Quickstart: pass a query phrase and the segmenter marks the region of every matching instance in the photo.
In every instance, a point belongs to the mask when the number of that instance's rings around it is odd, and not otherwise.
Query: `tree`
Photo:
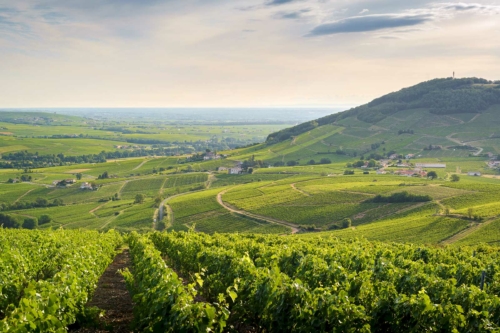
[[[330,164],[332,163],[330,159],[328,158],[323,158],[320,160],[320,164]]]
[[[367,166],[371,168],[375,167],[377,163],[375,160],[372,159],[369,161]]]
[[[345,218],[344,220],[343,218],[342,224],[342,228],[350,228],[352,224],[352,223],[351,219],[347,218]]]
[[[449,206],[445,206],[444,209],[444,213],[446,216],[450,215],[450,208]]]
[[[312,159],[306,164],[311,165],[315,165],[316,164],[315,160]]]
[[[36,203],[38,207],[46,207],[50,204],[49,203],[47,199],[38,197],[36,200]]]
[[[20,227],[20,223],[15,219],[9,215],[4,214],[0,213],[0,226],[2,226],[6,228],[18,228]]]
[[[141,193],[140,193],[135,196],[135,201],[133,202],[137,204],[141,204],[143,203],[145,199],[145,195]]]
[[[431,179],[432,180],[437,178],[438,176],[436,172],[434,171],[430,171],[429,173],[428,171],[427,177]]]
[[[452,182],[457,182],[461,179],[460,178],[457,174],[452,174],[450,179],[451,179]]]
[[[253,167],[252,169],[251,167],[247,169],[248,174],[252,174],[253,172]]]
[[[40,225],[44,224],[49,223],[52,221],[51,217],[48,215],[41,215],[38,220],[38,224]]]
[[[474,212],[472,207],[471,207],[469,208],[468,209],[468,215],[469,219],[472,219],[473,217],[473,212]]]
[[[82,178],[82,173],[77,173],[76,176],[77,180],[81,180]]]
[[[292,160],[293,161],[289,161],[285,164],[287,164],[287,166],[296,166],[298,163],[296,161]]]
[[[24,229],[36,229],[38,226],[38,220],[35,218],[26,218],[23,223],[22,226]]]
[[[159,194],[155,199],[155,204],[158,205],[163,201],[163,199]]]

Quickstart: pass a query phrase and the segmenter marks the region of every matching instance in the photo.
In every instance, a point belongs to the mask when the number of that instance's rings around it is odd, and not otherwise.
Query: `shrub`
[[[22,226],[24,229],[36,229],[38,226],[38,220],[35,218],[26,218],[23,223]]]
[[[351,219],[347,218],[345,218],[342,222],[342,228],[350,228],[352,224],[352,223]]]
[[[49,223],[52,221],[51,217],[48,215],[41,215],[38,220],[38,223],[39,225]]]

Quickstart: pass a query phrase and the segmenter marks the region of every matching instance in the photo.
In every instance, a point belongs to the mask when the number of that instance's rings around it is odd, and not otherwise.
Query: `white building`
[[[471,176],[481,176],[481,173],[479,172],[468,172],[468,175]]]
[[[446,164],[432,163],[416,163],[415,166],[419,168],[446,168]]]
[[[240,167],[233,167],[235,168],[230,168],[229,170],[229,174],[241,174],[242,172],[242,168]]]
[[[87,182],[85,182],[81,184],[80,189],[89,190],[93,190],[92,185]]]
[[[218,154],[214,154],[213,152],[210,152],[206,153],[204,157],[203,156],[204,160],[214,160],[222,158],[220,157],[222,156]]]

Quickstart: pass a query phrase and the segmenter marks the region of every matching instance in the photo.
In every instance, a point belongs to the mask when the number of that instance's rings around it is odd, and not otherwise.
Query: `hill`
[[[500,153],[500,81],[491,81],[476,78],[456,79],[447,78],[428,81],[378,98],[367,104],[342,112],[334,114],[279,131],[269,135],[265,143],[240,151],[236,155],[243,157],[255,155],[255,158],[278,164],[293,161],[299,164],[306,164],[312,160],[316,162],[324,158],[339,162],[363,155],[386,156],[390,153],[422,155],[423,158],[464,157],[470,154],[478,155],[490,152],[496,154]]]

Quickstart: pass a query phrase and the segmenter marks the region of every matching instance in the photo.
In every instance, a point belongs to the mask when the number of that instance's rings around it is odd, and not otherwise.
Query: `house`
[[[416,163],[415,166],[419,168],[446,168],[446,164],[434,163]]]
[[[490,161],[489,160],[488,165],[490,168],[495,168],[500,166],[500,161]]]
[[[241,174],[242,172],[243,171],[241,167],[233,167],[235,168],[230,168],[229,170],[229,174]]]
[[[76,183],[76,179],[65,179],[66,184],[74,184]]]
[[[427,175],[428,174],[424,171],[416,170],[400,170],[393,172],[397,175],[409,177],[418,176],[422,177],[426,177]]]
[[[392,160],[394,160],[398,159],[398,154],[393,154],[388,157]]]
[[[382,174],[386,174],[386,172],[387,171],[383,170],[380,169],[376,171],[376,174],[380,174],[378,175]]]
[[[413,154],[407,154],[406,156],[405,154],[405,159],[409,160],[410,159],[414,158],[416,156]]]
[[[221,155],[220,155],[212,152],[208,152],[208,154],[207,152],[203,158],[205,160],[213,160],[220,159],[221,157]]]
[[[468,172],[468,175],[471,176],[481,176],[481,173],[479,172]]]
[[[80,189],[87,190],[93,190],[93,188],[91,184],[87,182],[85,182],[81,184]]]
[[[57,186],[61,181],[62,180],[56,180],[52,182],[52,184],[53,186]]]

